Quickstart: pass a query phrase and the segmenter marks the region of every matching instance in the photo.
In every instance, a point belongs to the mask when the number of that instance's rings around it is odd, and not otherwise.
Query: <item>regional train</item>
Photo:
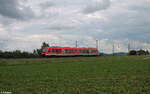
[[[97,48],[78,48],[64,47],[46,47],[48,48],[44,48],[41,54],[43,56],[97,56],[101,53],[99,53]]]

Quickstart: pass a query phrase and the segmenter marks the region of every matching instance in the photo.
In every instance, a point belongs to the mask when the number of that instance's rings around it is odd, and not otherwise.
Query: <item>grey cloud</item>
[[[128,6],[128,10],[135,11],[140,13],[143,12],[141,13],[147,13],[145,12],[149,13],[150,9],[149,4],[150,6],[150,2],[146,1],[148,2],[144,1],[139,4],[132,6]],[[143,15],[144,15],[145,14],[143,14]]]
[[[21,20],[25,20],[30,18],[34,16],[34,14],[31,8],[29,7],[21,6],[18,1],[19,0],[0,0],[0,15],[4,16],[2,17],[7,17],[13,19]],[[18,9],[21,8],[23,9]]]
[[[110,7],[111,3],[110,0],[102,0],[102,2],[98,2],[97,0],[97,2],[93,2],[87,5],[82,11],[84,13],[88,14],[89,13],[93,13],[97,11],[104,10]]]
[[[46,29],[55,30],[70,30],[74,28],[73,26],[52,26]]]
[[[41,3],[40,6],[42,9],[46,9],[53,6],[55,4],[53,2],[47,1],[48,2]]]

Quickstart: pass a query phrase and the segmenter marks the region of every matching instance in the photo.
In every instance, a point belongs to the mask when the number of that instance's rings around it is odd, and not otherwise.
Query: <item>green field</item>
[[[59,58],[25,59],[0,59],[0,92],[4,91],[11,92],[13,93],[11,94],[150,94],[150,56],[117,56],[115,57],[75,57],[63,58]]]

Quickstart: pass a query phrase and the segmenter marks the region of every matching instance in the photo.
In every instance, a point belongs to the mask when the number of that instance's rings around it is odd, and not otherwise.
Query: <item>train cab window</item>
[[[46,52],[47,51],[47,47],[45,48],[44,48],[42,52]]]

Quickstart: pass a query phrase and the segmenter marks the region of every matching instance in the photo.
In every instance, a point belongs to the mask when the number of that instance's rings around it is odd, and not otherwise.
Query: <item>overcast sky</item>
[[[131,44],[131,48],[136,49],[144,48],[145,49],[150,49],[150,0],[0,0],[0,50],[14,50],[18,49],[24,51],[31,51],[40,47],[42,42],[46,42],[53,46],[66,46],[75,47],[75,41],[78,40],[79,47],[95,47],[95,39],[100,40],[99,43],[100,43],[99,50],[108,53],[112,53],[112,46],[114,43],[116,52],[127,52],[127,47],[129,42]]]

